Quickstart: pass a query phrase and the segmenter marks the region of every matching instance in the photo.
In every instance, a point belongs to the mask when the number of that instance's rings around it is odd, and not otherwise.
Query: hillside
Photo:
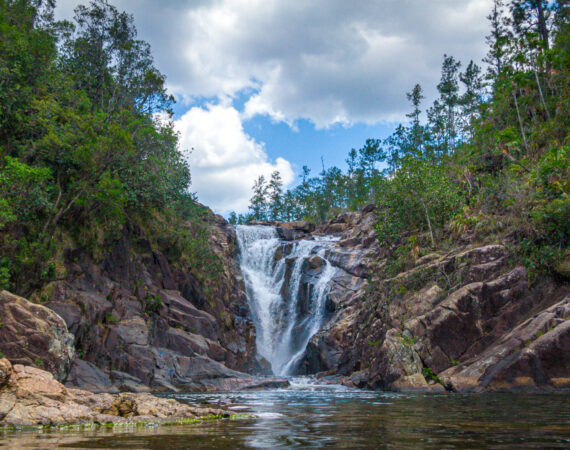
[[[299,185],[283,193],[279,174],[256,181],[249,214],[230,216],[230,223],[272,223],[278,227],[284,248],[272,263],[285,259],[294,242],[330,235],[340,238],[326,253],[327,261],[339,270],[327,294],[328,322],[311,340],[295,373],[309,373],[352,386],[385,389],[467,390],[569,388],[570,343],[568,286],[570,253],[569,18],[566,2],[511,1],[493,3],[486,72],[473,62],[465,65],[445,54],[436,102],[422,111],[423,89],[417,84],[407,95],[413,109],[387,140],[368,139],[362,148],[348,152],[346,173],[334,166],[313,178],[305,168]],[[77,9],[75,23],[54,21],[52,2],[0,0],[0,350],[11,362],[48,370],[69,386],[98,391],[164,391],[251,388],[287,385],[287,380],[250,377],[268,373],[268,365],[256,348],[256,332],[239,259],[235,229],[191,195],[191,171],[179,148],[172,120],[173,99],[165,89],[165,76],[155,67],[149,44],[138,39],[133,17],[100,0]],[[324,264],[317,258],[304,265],[302,284],[306,289]],[[311,297],[303,296],[306,310]],[[297,292],[288,301],[299,301]]]

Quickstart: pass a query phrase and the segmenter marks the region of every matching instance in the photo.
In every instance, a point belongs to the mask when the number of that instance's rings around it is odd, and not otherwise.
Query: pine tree
[[[487,18],[491,26],[491,32],[486,38],[486,42],[489,48],[488,52],[483,61],[488,64],[487,74],[486,78],[493,83],[504,69],[506,56],[508,51],[507,47],[509,39],[509,34],[507,29],[504,11],[504,5],[503,0],[494,0],[493,9]]]
[[[251,220],[267,220],[267,209],[268,205],[267,200],[268,186],[267,188],[265,177],[261,174],[254,183],[252,188],[253,192],[253,196],[250,200],[250,204],[249,209],[251,212],[250,216]]]
[[[459,101],[459,87],[458,80],[459,70],[461,63],[452,56],[444,55],[444,60],[442,66],[442,73],[440,83],[436,86],[440,95],[439,99],[435,101],[433,106],[428,112],[428,116],[433,132],[436,137],[436,151],[440,154],[448,154],[454,149],[458,135],[458,131],[456,111]]]
[[[465,88],[464,94],[460,97],[459,102],[461,108],[462,130],[464,140],[471,138],[473,131],[473,122],[478,116],[478,112],[482,101],[483,93],[483,82],[480,67],[471,60],[465,71],[459,75],[459,77]]]
[[[237,215],[235,211],[231,211],[228,218],[228,223],[232,225],[237,225],[239,220]]]
[[[268,186],[269,206],[269,212],[271,220],[277,221],[282,220],[283,210],[283,184],[281,176],[278,171],[274,171],[271,176]]]

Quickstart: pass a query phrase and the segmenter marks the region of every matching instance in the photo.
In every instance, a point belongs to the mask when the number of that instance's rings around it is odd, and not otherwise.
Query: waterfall
[[[325,252],[332,244],[333,240],[324,238],[316,240],[300,240],[289,242],[280,240],[276,228],[267,226],[240,226],[236,228],[240,255],[240,261],[250,308],[257,333],[257,352],[271,364],[273,372],[278,375],[289,375],[293,373],[304,354],[307,345],[312,336],[318,332],[324,323],[326,312],[326,303],[330,282],[337,270],[325,259]]]

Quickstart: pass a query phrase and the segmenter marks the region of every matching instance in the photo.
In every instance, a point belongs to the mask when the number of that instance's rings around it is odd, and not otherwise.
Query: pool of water
[[[177,394],[172,397],[191,404],[215,404],[227,406],[236,414],[257,416],[206,422],[194,425],[84,431],[0,432],[0,445],[16,448],[122,448],[145,449],[212,448],[432,448],[570,448],[570,394],[472,394],[414,395],[354,390],[338,386],[320,385],[309,379],[294,379],[291,388],[262,391],[215,394]]]

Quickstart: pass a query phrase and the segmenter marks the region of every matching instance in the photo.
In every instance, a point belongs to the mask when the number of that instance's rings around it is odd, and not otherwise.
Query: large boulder
[[[528,319],[508,333],[483,352],[478,354],[459,365],[444,371],[440,376],[450,389],[461,391],[478,390],[498,390],[522,388],[535,389],[570,388],[570,295],[560,302]]]
[[[226,411],[219,409],[194,407],[180,403],[173,399],[158,398],[148,393],[98,394],[76,389],[68,389],[56,380],[51,373],[32,367],[20,365],[11,366],[8,360],[0,358],[0,367],[6,368],[10,375],[4,386],[0,390],[0,426],[11,426],[58,425],[84,423],[121,423],[146,421],[156,423],[181,419],[196,418],[207,415],[229,416]]]
[[[66,324],[62,318],[53,311],[41,305],[35,304],[23,298],[6,291],[0,291],[0,350],[5,357],[16,364],[34,365],[39,368],[48,370],[59,380],[64,380],[68,373],[74,356],[73,335],[69,333]]]

